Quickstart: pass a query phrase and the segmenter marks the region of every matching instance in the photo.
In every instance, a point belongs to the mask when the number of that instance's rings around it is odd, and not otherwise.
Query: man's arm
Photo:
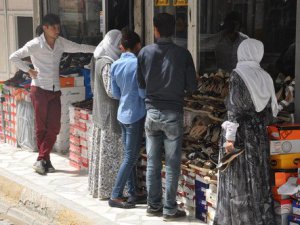
[[[27,63],[22,60],[24,58],[30,56],[30,49],[28,45],[26,43],[26,45],[16,51],[10,55],[9,60],[16,65],[17,68],[25,72],[27,72],[31,69],[30,68],[27,64]]]
[[[31,53],[33,48],[34,48],[34,44],[32,41],[27,43],[24,46],[16,51],[10,55],[9,60],[16,65],[17,68],[25,72],[28,72],[29,74],[32,78],[36,78],[38,73],[37,71],[30,68],[27,63],[22,60],[24,58],[30,56]]]
[[[79,44],[68,40],[64,38],[60,37],[61,40],[64,47],[64,52],[71,53],[79,53],[77,52],[86,53],[93,53],[96,47],[96,46],[87,45],[83,44]]]
[[[188,94],[192,93],[197,90],[197,84],[196,73],[194,63],[191,55],[189,51],[187,53],[186,69],[185,80],[185,90],[186,90]]]
[[[142,73],[141,64],[141,57],[143,56],[139,55],[137,59],[137,61],[138,61],[136,74],[138,87],[139,96],[144,99],[145,97],[145,92],[146,84],[145,79]]]

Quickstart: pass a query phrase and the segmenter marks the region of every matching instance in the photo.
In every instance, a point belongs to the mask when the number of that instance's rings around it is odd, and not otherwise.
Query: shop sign
[[[188,0],[173,0],[173,5],[176,6],[188,6]]]
[[[155,6],[169,6],[170,5],[170,1],[168,0],[155,0]]]

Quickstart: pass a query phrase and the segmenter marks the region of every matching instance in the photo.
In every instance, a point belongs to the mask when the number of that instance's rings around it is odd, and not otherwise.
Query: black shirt
[[[182,112],[183,108],[183,100],[186,91],[191,92],[196,90],[197,86],[195,67],[190,52],[187,50],[174,44],[169,38],[161,38],[155,43],[144,47],[140,52],[138,56],[138,65],[137,74],[138,84],[141,89],[145,89],[145,98],[146,108],[149,109],[153,108],[161,110],[170,110]]]

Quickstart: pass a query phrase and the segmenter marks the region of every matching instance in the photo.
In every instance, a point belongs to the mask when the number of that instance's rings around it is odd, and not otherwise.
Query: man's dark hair
[[[122,32],[122,34],[121,43],[124,48],[127,49],[133,50],[136,45],[137,44],[141,42],[139,35],[135,32],[131,30],[126,27],[127,28],[123,28],[121,32]]]
[[[174,16],[167,13],[160,13],[156,15],[153,20],[154,24],[154,25],[157,29],[160,34],[161,37],[170,37],[174,34],[175,28],[175,21]]]
[[[240,13],[236,11],[232,11],[225,16],[224,21],[223,29],[228,30],[226,31],[232,32],[237,28],[239,29],[242,24],[242,19]]]
[[[42,25],[48,25],[52,26],[55,25],[60,24],[60,18],[55,14],[48,14],[44,16],[42,20]]]
[[[42,25],[38,25],[36,28],[35,32],[36,34],[36,36],[40,36],[43,32],[43,28]]]

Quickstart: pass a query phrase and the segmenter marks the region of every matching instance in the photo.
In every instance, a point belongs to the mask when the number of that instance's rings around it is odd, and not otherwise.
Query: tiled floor
[[[0,144],[0,169],[2,169],[9,173],[31,182],[40,187],[41,190],[45,189],[60,197],[61,201],[71,201],[74,203],[74,207],[78,206],[83,207],[91,212],[89,214],[102,217],[112,222],[109,224],[132,225],[159,225],[163,224],[174,225],[182,225],[205,224],[193,218],[187,217],[174,222],[165,222],[159,217],[150,217],[146,216],[146,205],[138,206],[137,208],[124,210],[125,209],[111,208],[108,206],[107,201],[100,201],[97,199],[93,199],[88,193],[88,178],[86,174],[81,174],[71,167],[69,165],[67,158],[56,154],[52,154],[52,162],[57,171],[58,172],[45,176],[41,176],[32,171],[32,165],[36,158],[37,154],[28,151],[15,148],[7,144]]]

